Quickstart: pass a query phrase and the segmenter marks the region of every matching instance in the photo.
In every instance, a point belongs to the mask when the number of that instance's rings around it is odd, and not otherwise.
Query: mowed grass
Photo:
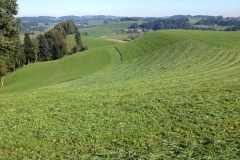
[[[116,43],[106,40],[102,38],[94,37],[87,36],[83,36],[82,38],[84,45],[86,45],[88,48],[89,49],[99,48],[111,45],[116,44]]]
[[[57,61],[30,65],[10,75],[5,78],[6,87],[1,89],[0,102],[0,159],[240,159],[240,153],[240,71],[240,42],[240,32],[213,32],[172,30],[155,32],[134,41],[124,44],[118,44],[97,48]],[[43,83],[40,77],[44,77]]]
[[[100,48],[103,47],[111,45],[116,44],[116,43],[109,41],[104,38],[95,37],[87,36],[82,36],[82,39],[83,45],[88,47],[88,49]],[[70,35],[71,36],[68,36],[66,41],[68,48],[69,53],[73,47],[76,46],[75,35]]]

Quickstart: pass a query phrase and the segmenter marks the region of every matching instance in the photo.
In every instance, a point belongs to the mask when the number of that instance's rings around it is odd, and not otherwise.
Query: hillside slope
[[[25,67],[11,74],[3,80],[5,80],[6,89],[4,90],[19,91],[29,89],[56,84],[62,82],[68,81],[82,77],[90,74],[100,70],[117,61],[117,57],[114,54],[114,49],[107,47],[103,48],[93,49],[85,52],[81,53],[71,56],[69,56],[59,60],[48,62],[32,64]]]
[[[56,61],[29,65],[11,74],[5,78],[6,87],[0,90],[0,109],[1,113],[0,130],[0,157],[7,159],[239,159],[240,119],[239,115],[240,105],[240,32],[213,32],[195,31],[168,30],[151,33],[130,43],[109,45],[103,47],[90,49],[85,52]]]
[[[183,54],[188,53],[183,57],[190,58],[186,56],[193,56],[192,60],[197,61],[200,59],[195,57],[200,55],[190,54],[189,51],[183,51],[191,45],[196,45],[196,49],[192,48],[191,50],[195,50],[200,46],[202,46],[202,50],[198,49],[198,54],[202,52],[212,52],[219,48],[219,50],[225,50],[233,47],[235,48],[239,46],[239,32],[215,32],[193,31],[182,31],[174,30],[172,31],[166,31],[154,32],[136,40],[126,44],[122,44],[113,46],[109,43],[103,43],[103,41],[92,40],[88,37],[87,41],[90,45],[90,50],[76,55],[70,56],[60,60],[51,62],[33,64],[25,67],[5,78],[5,88],[2,90],[12,90],[14,91],[23,89],[24,90],[59,83],[76,79],[93,73],[107,67],[111,64],[116,64],[117,61],[122,60],[132,59],[139,56],[155,53],[160,53],[155,57],[164,65],[161,61],[165,58],[169,58],[173,55],[164,55],[167,53],[175,54],[178,55],[172,58],[174,60],[181,64],[178,66],[185,65],[192,62],[182,59],[177,59],[181,52]],[[201,60],[208,59],[210,55],[204,53]],[[172,61],[166,63],[173,66]],[[98,45],[94,48],[94,42]],[[134,62],[130,65],[133,66]],[[106,47],[100,47],[106,45]],[[143,65],[139,64],[139,67]],[[216,52],[215,54],[220,54]],[[184,60],[184,63],[181,61]]]

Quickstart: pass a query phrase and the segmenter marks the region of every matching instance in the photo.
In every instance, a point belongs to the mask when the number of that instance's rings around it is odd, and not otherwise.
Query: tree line
[[[223,26],[228,27],[224,30],[227,31],[235,31],[240,30],[240,18],[232,18],[234,17],[223,18],[223,16],[195,16],[192,18],[203,18],[194,24],[190,22],[190,18],[193,16],[176,15],[178,16],[174,16],[167,18],[165,18],[153,19],[147,22],[141,24],[135,23],[129,26],[128,28],[131,29],[151,29],[155,31],[155,30],[172,29],[178,29],[197,30],[218,30],[217,26]]]
[[[191,29],[192,27],[192,26],[188,18],[181,18],[177,19],[159,19],[152,21],[141,24],[135,23],[129,26],[128,28],[133,29],[139,28],[144,29],[160,30],[165,29]]]
[[[232,17],[224,18],[221,16],[217,16],[215,17],[211,17],[204,19],[201,20],[194,24],[197,25],[214,26],[221,26],[228,27],[224,30],[227,31],[236,31],[240,30],[240,18],[234,18]]]

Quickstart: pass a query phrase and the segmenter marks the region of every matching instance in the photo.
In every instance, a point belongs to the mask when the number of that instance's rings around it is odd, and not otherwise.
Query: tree
[[[30,34],[29,33],[25,33],[24,40],[24,52],[26,56],[26,64],[33,63],[37,61],[38,59],[38,55],[39,49],[37,39],[32,39],[31,41],[30,36]]]
[[[76,31],[75,38],[77,46],[77,52],[80,51],[84,50],[83,49],[83,46],[81,38],[81,33],[78,31]],[[76,52],[75,51],[75,53],[76,53]]]
[[[21,67],[25,65],[26,63],[26,56],[24,52],[24,46],[20,44],[22,43],[20,41],[19,44],[17,48],[16,49],[14,57],[15,61],[15,67],[16,69]]]
[[[49,48],[49,46],[46,39],[44,35],[40,34],[38,37],[38,41],[39,49],[38,57],[39,61],[47,61],[51,60],[51,54]]]
[[[32,57],[31,62],[37,62],[38,60],[39,49],[38,40],[35,38],[31,40],[32,45],[31,48],[31,53],[30,51],[31,55],[31,59]]]
[[[5,63],[10,71],[15,70],[15,64],[18,59],[16,52],[19,48],[20,47],[19,43],[20,39],[19,37],[20,29],[20,21],[14,18],[14,17],[18,12],[17,8],[18,6],[16,0],[1,0],[0,3],[0,56],[4,57],[3,61],[5,61]]]
[[[30,37],[30,34],[29,33],[25,33],[24,36],[24,52],[26,56],[26,64],[29,64],[32,60],[34,58],[31,52],[32,44]]]
[[[18,68],[23,67],[21,66],[25,65],[26,61],[26,59],[23,48],[22,41],[21,43],[20,39],[17,39],[16,41],[16,45],[13,57],[14,57],[14,71]],[[19,26],[18,28],[19,30],[19,34],[21,31],[21,23],[22,25],[21,19],[16,19],[17,25]]]
[[[0,75],[1,83],[1,87],[5,86],[4,85],[3,82],[3,78],[7,73],[7,65],[6,65],[4,60],[0,59]]]

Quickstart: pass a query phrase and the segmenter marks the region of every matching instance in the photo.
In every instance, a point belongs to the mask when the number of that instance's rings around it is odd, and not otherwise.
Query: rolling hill
[[[88,43],[92,43],[93,48],[87,51],[55,61],[43,63],[37,63],[29,65],[9,75],[4,79],[5,87],[0,90],[0,109],[1,113],[0,130],[0,159],[118,159],[238,159],[240,155],[240,120],[239,115],[240,105],[240,32],[220,32],[198,31],[166,30],[150,33],[129,43],[119,44],[111,44],[98,41],[102,45],[95,45],[90,38]]]

